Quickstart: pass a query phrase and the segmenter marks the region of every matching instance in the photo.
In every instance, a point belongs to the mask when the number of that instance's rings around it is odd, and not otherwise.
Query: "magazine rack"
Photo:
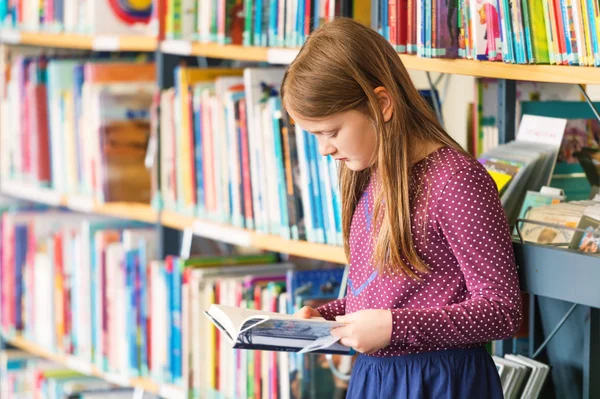
[[[541,352],[560,329],[578,306],[585,306],[589,308],[589,317],[583,327],[584,333],[583,382],[583,398],[595,398],[600,397],[600,381],[593,376],[600,375],[600,307],[600,291],[597,286],[600,279],[600,256],[596,254],[590,254],[555,246],[529,243],[523,243],[520,239],[513,242],[519,277],[522,291],[530,293],[529,335],[530,357],[534,358]],[[535,320],[535,296],[539,296],[556,299],[572,303],[573,305],[543,342],[536,349],[535,334],[536,327]],[[518,219],[516,225],[520,237],[520,223],[524,222],[545,225],[562,229],[578,231],[579,229],[523,219]]]

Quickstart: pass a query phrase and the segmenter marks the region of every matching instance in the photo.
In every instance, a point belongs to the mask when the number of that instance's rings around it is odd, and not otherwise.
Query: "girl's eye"
[[[325,135],[326,137],[332,139],[330,138],[335,138],[338,134],[339,131],[334,131],[336,132],[326,133]]]

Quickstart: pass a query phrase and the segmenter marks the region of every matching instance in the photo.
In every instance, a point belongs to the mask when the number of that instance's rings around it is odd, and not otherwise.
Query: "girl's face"
[[[357,111],[347,111],[322,119],[316,120],[303,118],[292,110],[287,110],[298,126],[316,136],[319,146],[319,151],[322,156],[330,155],[335,159],[345,163],[348,168],[354,171],[360,171],[369,167],[375,161],[376,143],[376,133],[374,125],[368,117]]]

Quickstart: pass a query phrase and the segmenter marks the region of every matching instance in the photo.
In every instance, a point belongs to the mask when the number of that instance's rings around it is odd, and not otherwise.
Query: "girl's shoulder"
[[[419,180],[425,183],[429,188],[429,194],[434,197],[442,194],[447,186],[451,183],[461,185],[466,189],[465,185],[469,185],[478,184],[477,181],[491,179],[484,166],[473,157],[460,151],[458,149],[446,146],[435,151],[415,165],[415,172]]]

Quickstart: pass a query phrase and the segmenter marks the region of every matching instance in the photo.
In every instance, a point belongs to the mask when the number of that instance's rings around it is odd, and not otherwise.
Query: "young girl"
[[[360,353],[353,370],[348,391],[348,398],[502,398],[501,382],[493,361],[483,346],[486,342],[511,337],[521,322],[521,298],[508,225],[494,182],[484,168],[446,133],[416,89],[396,52],[378,33],[351,20],[339,19],[322,27],[311,35],[287,71],[282,86],[283,105],[294,122],[317,137],[321,154],[338,159],[342,205],[344,248],[350,264],[347,297],[316,309],[302,308],[298,317],[321,317],[345,323],[331,333]]]

